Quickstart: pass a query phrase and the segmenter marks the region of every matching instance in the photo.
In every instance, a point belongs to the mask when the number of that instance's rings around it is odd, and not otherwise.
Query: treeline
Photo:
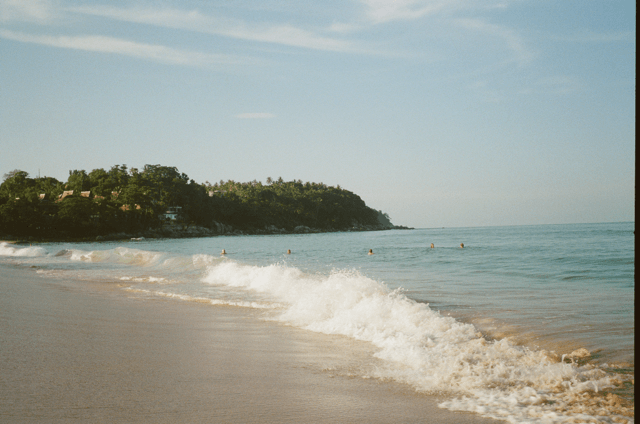
[[[363,227],[380,229],[393,227],[387,215],[369,208],[359,196],[342,188],[316,183],[267,179],[266,185],[257,181],[242,183],[229,180],[213,184],[208,182],[199,184],[176,168],[158,165],[147,165],[141,170],[117,164],[109,170],[95,169],[88,173],[84,170],[70,170],[68,181],[62,182],[50,177],[30,178],[27,172],[16,170],[4,175],[4,181],[0,186],[0,233],[23,237],[52,238],[84,238],[121,232],[135,233],[173,223],[213,228],[225,225],[250,233],[257,233],[270,226],[291,231],[300,225],[326,231]]]

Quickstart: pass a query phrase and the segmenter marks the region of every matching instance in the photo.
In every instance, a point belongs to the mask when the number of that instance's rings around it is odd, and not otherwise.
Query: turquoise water
[[[401,230],[376,232],[230,237],[91,243],[55,243],[29,247],[0,245],[0,260],[37,268],[38,272],[81,282],[99,281],[114,282],[133,295],[245,307],[263,310],[265,318],[313,331],[342,335],[371,342],[387,365],[373,377],[397,380],[426,392],[450,392],[454,399],[441,405],[452,410],[473,411],[514,422],[540,422],[530,417],[549,417],[546,422],[564,422],[575,413],[575,404],[585,405],[584,394],[609,388],[633,399],[633,386],[616,380],[620,374],[633,378],[634,334],[634,223],[591,224]],[[579,362],[569,355],[583,347],[589,354]],[[614,422],[600,417],[601,422]]]

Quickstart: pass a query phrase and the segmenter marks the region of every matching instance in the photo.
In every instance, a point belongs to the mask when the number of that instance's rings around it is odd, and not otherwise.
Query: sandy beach
[[[0,403],[0,422],[149,422],[274,423],[278,422],[351,423],[496,423],[472,414],[454,413],[437,407],[438,398],[415,393],[411,388],[388,382],[349,376],[349,367],[370,353],[368,345],[339,337],[312,333],[260,320],[255,311],[172,300],[149,300],[134,296],[112,285],[90,284],[86,287],[37,274],[37,270],[2,264],[0,268]]]

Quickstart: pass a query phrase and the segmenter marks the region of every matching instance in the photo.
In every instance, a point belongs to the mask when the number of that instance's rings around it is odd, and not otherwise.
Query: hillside
[[[362,230],[378,230],[395,228],[385,213],[369,208],[359,196],[338,186],[334,187],[319,183],[267,179],[265,184],[257,181],[241,183],[229,180],[213,184],[207,182],[199,184],[174,167],[147,165],[141,170],[123,165],[115,165],[109,170],[95,169],[88,173],[84,170],[70,170],[68,181],[62,182],[50,177],[32,178],[24,171],[15,170],[7,174],[0,188],[0,234],[17,238],[48,239],[78,239],[103,238],[115,235],[142,235],[154,237],[169,237],[226,234],[257,234]]]

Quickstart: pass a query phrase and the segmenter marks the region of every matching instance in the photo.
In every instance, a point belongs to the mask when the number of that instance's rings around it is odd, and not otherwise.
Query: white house
[[[167,209],[161,216],[162,219],[172,221],[176,221],[181,213],[182,206],[172,206],[167,208]]]

